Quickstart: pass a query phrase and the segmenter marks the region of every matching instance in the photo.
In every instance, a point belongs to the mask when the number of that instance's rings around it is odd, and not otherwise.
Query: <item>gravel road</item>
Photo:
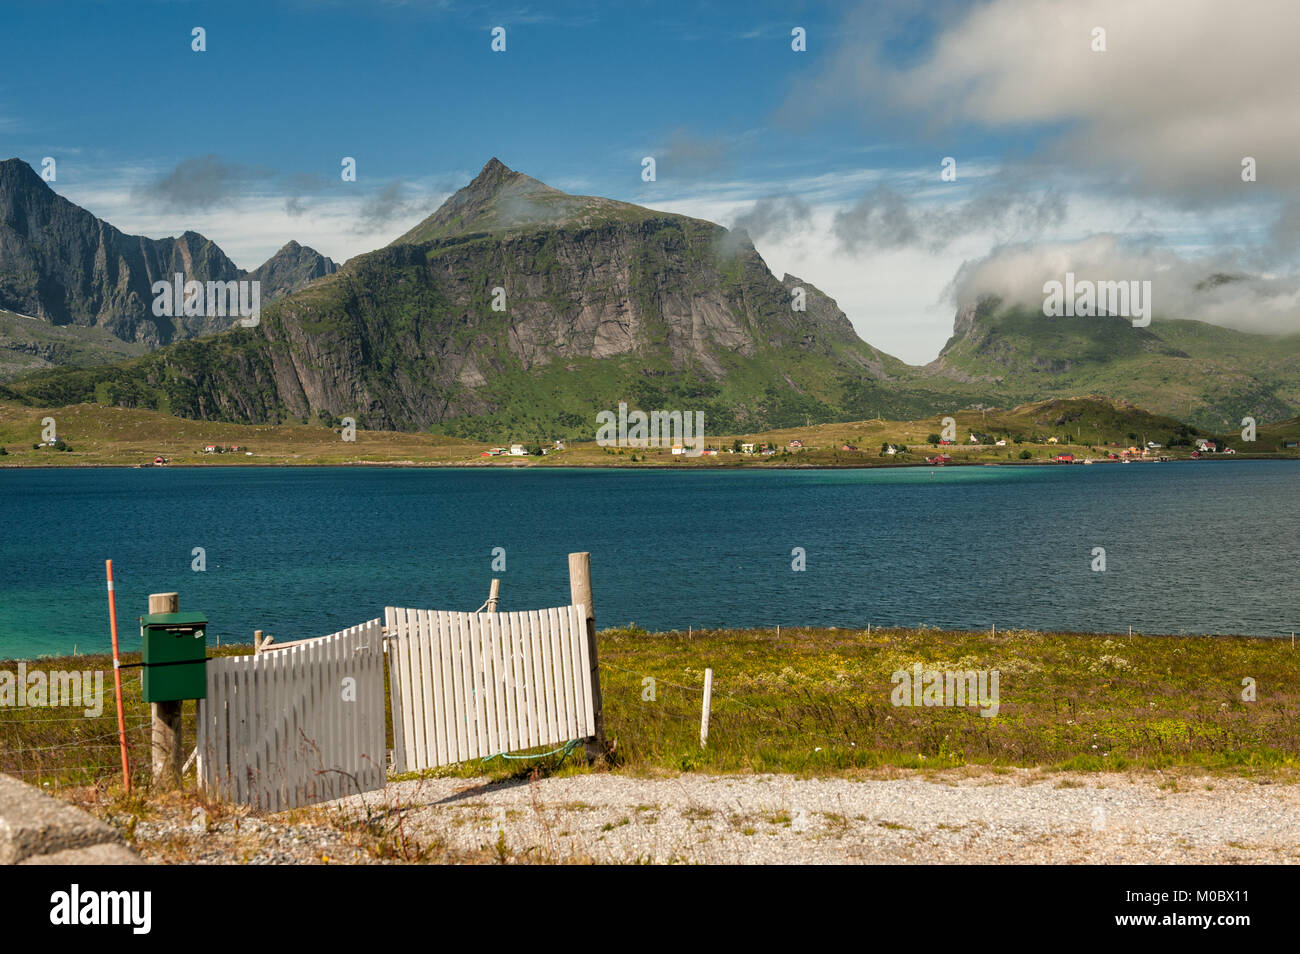
[[[895,779],[880,780],[804,779],[773,775],[716,777],[690,774],[665,780],[598,774],[492,784],[474,779],[434,779],[391,783],[385,792],[366,796],[369,808],[402,806],[405,833],[416,839],[442,839],[453,849],[469,851],[500,846],[515,860],[676,863],[1294,863],[1300,861],[1300,785],[1256,780],[1146,775],[1050,775],[1020,771],[947,780]],[[334,803],[348,812],[361,812],[359,798]]]

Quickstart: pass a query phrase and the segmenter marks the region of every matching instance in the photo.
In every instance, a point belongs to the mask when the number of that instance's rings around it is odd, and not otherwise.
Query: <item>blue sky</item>
[[[813,36],[812,47],[828,41],[837,18],[834,5],[743,5],[744,14],[717,4],[681,17],[659,3],[627,3],[593,14],[593,4],[547,4],[545,9],[469,7],[431,3],[355,4],[263,2],[15,5],[6,11],[8,70],[2,102],[13,146],[37,158],[56,146],[83,151],[96,165],[118,161],[166,166],[207,151],[233,163],[337,178],[338,157],[356,156],[367,179],[434,177],[478,168],[494,154],[544,180],[590,182],[605,190],[637,188],[641,157],[675,138],[731,141],[726,167],[739,176],[765,165],[824,157],[828,149],[839,166],[853,161],[848,149],[876,141],[861,133],[846,137],[826,128],[802,130],[798,136],[770,135],[771,112],[806,62],[789,49],[791,25],[803,25]],[[207,52],[190,50],[193,26],[207,29]],[[490,51],[493,26],[507,29],[505,53]],[[67,183],[75,182],[76,164],[67,163]]]
[[[6,67],[0,91],[0,156],[58,160],[54,189],[128,232],[159,236],[192,228],[214,238],[242,267],[253,268],[291,238],[340,260],[385,244],[426,215],[492,157],[561,189],[609,196],[745,227],[775,272],[791,271],[832,295],[871,343],[916,363],[932,359],[948,335],[955,303],[983,291],[1025,297],[1064,266],[1117,278],[1158,277],[1168,314],[1278,330],[1293,328],[1298,304],[1292,264],[1300,233],[1300,146],[1292,113],[1300,84],[1284,41],[1296,24],[1287,4],[1244,0],[1251,16],[1228,17],[1210,0],[938,2],[922,17],[910,3],[549,4],[532,7],[430,2],[82,3],[4,4]],[[1197,278],[1216,268],[1253,277],[1212,299],[1189,292]],[[1244,187],[1236,167],[1246,154],[1260,157],[1260,180]],[[343,156],[357,158],[358,182],[339,180]],[[643,156],[657,158],[657,181],[640,181]],[[957,182],[939,179],[944,156],[957,158]],[[1108,50],[1090,48],[1096,25],[1108,29]],[[506,29],[506,52],[492,52],[490,30]],[[193,27],[206,29],[206,53],[190,49]],[[1210,44],[1215,56],[1197,64],[1185,51]],[[806,30],[807,52],[790,49],[795,26]]]

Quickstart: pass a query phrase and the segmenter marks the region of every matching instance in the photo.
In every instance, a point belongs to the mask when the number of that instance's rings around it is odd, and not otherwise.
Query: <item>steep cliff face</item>
[[[263,276],[262,302],[300,287],[307,281],[336,269],[336,264],[293,242],[251,275],[236,266],[214,242],[189,230],[178,238],[153,239],[125,234],[54,192],[32,168],[18,158],[0,162],[0,308],[53,323],[102,328],[122,340],[155,347],[178,340],[224,331],[231,326],[230,318],[198,316],[161,317],[153,315],[153,283],[182,273],[188,281],[228,281]]]
[[[267,314],[262,333],[275,346],[270,355],[288,413],[299,416],[323,409],[336,416],[360,411],[374,427],[423,428],[459,418],[505,413],[518,421],[534,409],[542,426],[546,415],[571,420],[590,417],[590,407],[616,406],[619,400],[708,403],[757,418],[764,416],[763,398],[769,384],[815,403],[834,401],[836,373],[885,374],[882,357],[857,339],[846,317],[810,285],[808,312],[793,311],[789,290],[773,277],[751,245],[731,246],[726,231],[713,224],[676,216],[650,215],[629,220],[606,219],[581,226],[549,225],[497,233],[478,233],[392,247],[355,260],[342,273],[307,293],[292,297]]]
[[[748,240],[709,222],[591,197],[566,196],[494,161],[429,219],[387,248],[360,257],[263,311],[260,326],[164,350],[142,362],[143,377],[175,414],[259,422],[287,417],[355,417],[366,426],[403,429],[446,428],[460,433],[581,434],[594,427],[594,412],[624,401],[647,408],[703,410],[715,428],[826,420],[845,414],[843,396],[866,381],[883,382],[906,366],[863,343],[834,302],[805,281],[774,277]],[[146,403],[160,399],[129,388],[121,399]],[[804,288],[803,311],[794,307],[794,288]]]
[[[100,326],[121,339],[155,346],[179,338],[223,330],[230,321],[195,317],[161,318],[152,315],[152,283],[179,272],[198,281],[237,279],[242,273],[215,244],[198,233],[187,232],[179,238],[155,240],[125,234],[53,192],[35,171],[18,159],[0,162],[0,307],[60,325]]]

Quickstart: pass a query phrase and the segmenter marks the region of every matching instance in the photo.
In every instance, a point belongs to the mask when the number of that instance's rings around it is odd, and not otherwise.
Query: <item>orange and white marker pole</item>
[[[111,559],[106,561],[107,587],[110,618],[116,700],[122,767],[126,793],[129,794],[131,786],[125,728],[119,654],[118,636],[112,563]]]

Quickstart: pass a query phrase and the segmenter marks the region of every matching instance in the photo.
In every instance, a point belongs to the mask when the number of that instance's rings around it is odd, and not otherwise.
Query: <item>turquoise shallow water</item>
[[[137,618],[152,592],[179,590],[183,609],[208,613],[211,639],[248,641],[257,627],[283,640],[327,633],[381,615],[386,604],[474,610],[484,601],[491,576],[502,577],[502,609],[533,608],[567,602],[567,552],[591,550],[599,626],[634,623],[653,629],[729,626],[915,624],[1067,630],[1280,635],[1300,627],[1296,577],[1300,556],[1300,467],[1284,461],[1193,464],[810,471],[684,472],[519,469],[203,468],[186,469],[0,470],[0,658],[108,649],[103,560],[114,559],[124,649],[139,649]],[[1106,548],[1107,570],[1092,572],[1092,547]],[[493,547],[506,549],[506,572],[491,571]],[[207,571],[192,571],[194,547],[206,548]],[[806,550],[806,571],[791,570],[794,547]]]

